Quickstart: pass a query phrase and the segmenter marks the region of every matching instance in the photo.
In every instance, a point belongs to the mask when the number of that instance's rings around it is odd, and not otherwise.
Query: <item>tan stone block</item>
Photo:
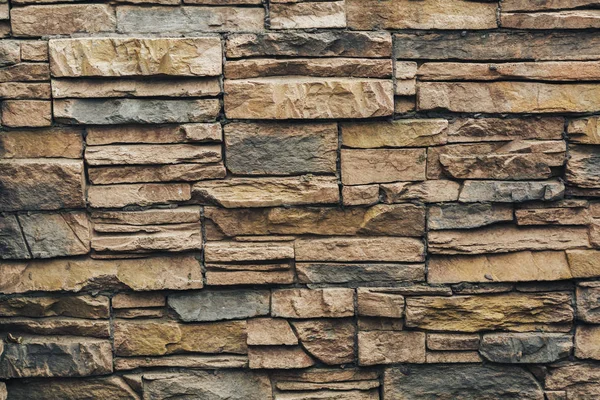
[[[585,144],[600,144],[600,118],[594,117],[587,117],[589,118],[578,119],[569,121],[568,130],[569,138],[570,142]]]
[[[93,166],[103,165],[162,164],[195,163],[214,163],[222,160],[220,145],[203,145],[179,144],[163,145],[145,144],[127,145],[123,144],[121,145],[87,146],[85,152],[85,159],[87,164]]]
[[[48,61],[48,42],[44,40],[40,41],[25,41],[20,43],[21,51],[21,59],[24,61],[32,61],[39,62]]]
[[[38,130],[7,131],[0,133],[0,156],[5,159],[16,158],[43,158],[47,157],[52,158],[82,158],[83,146],[82,129],[65,127],[58,127]]]
[[[598,169],[600,158],[600,146],[576,145],[571,145],[569,148],[569,159],[567,162],[566,175],[566,179],[570,185],[588,189],[600,188],[600,174]]]
[[[210,179],[226,178],[226,170],[224,164],[192,164],[150,165],[120,166],[110,167],[94,167],[88,168],[88,176],[91,183],[98,185],[107,185],[125,183],[166,182],[179,181],[184,181],[195,182]]]
[[[403,363],[425,363],[426,359],[425,348],[425,333],[421,332],[397,331],[370,331],[366,332],[359,332],[358,336],[359,360],[359,365],[363,366],[368,365]]]
[[[402,147],[422,147],[442,144],[446,144],[447,136],[448,121],[441,119],[422,119],[412,120],[401,119],[403,120],[386,121],[341,123],[343,145],[348,147],[357,148]]]
[[[96,208],[109,208],[124,207],[128,205],[137,205],[144,206],[156,204],[167,204],[173,202],[189,200],[191,196],[190,191],[190,185],[186,184],[130,184],[124,185],[90,186],[88,190],[88,200],[91,207]]]
[[[37,318],[25,317],[0,318],[0,329],[6,332],[17,332],[38,335],[55,335],[80,336],[102,338],[110,338],[110,323],[106,320],[94,320],[78,318],[60,317]]]
[[[22,99],[27,100],[46,99],[50,99],[51,96],[49,83],[32,83],[10,82],[0,83],[0,98],[5,99]]]
[[[357,299],[358,315],[365,316],[395,318],[402,318],[404,314],[404,296],[384,291],[380,291],[376,288],[357,288]]]
[[[32,63],[22,62],[20,63],[7,66],[0,69],[0,82],[18,82],[41,81],[50,80],[50,74],[49,65],[45,63]]]
[[[425,172],[427,158],[425,149],[387,149],[357,150],[343,149],[341,152],[342,183],[345,185],[355,185],[375,183],[382,183],[398,181],[420,181],[426,179]]]
[[[594,250],[568,250],[566,253],[573,278],[591,278],[600,276],[600,251]]]
[[[516,13],[502,12],[500,15],[500,24],[502,27],[519,29],[583,29],[596,28],[600,27],[600,12],[597,10],[567,10],[563,11],[546,12],[528,13]]]
[[[472,180],[465,181],[462,189],[460,193],[459,201],[467,203],[480,202],[519,203],[535,200],[548,201],[556,201],[564,198],[565,192],[565,187],[563,182],[556,179],[542,181],[531,181],[527,182],[521,181]]]
[[[269,7],[270,25],[270,29],[308,29],[331,28],[346,28],[345,1],[328,1],[326,2],[302,2],[274,3]]]
[[[207,262],[230,262],[253,261],[264,261],[290,259],[294,259],[294,247],[292,243],[286,242],[233,242],[209,242],[205,244],[205,258]]]
[[[371,205],[379,202],[380,198],[379,191],[380,191],[379,186],[380,185],[375,184],[371,185],[343,186],[342,191],[343,204],[346,206],[365,205]]]
[[[430,180],[422,182],[404,182],[385,184],[380,185],[380,189],[383,193],[385,203],[400,203],[415,200],[427,203],[450,202],[458,200],[461,189],[461,184],[457,182],[448,180]]]
[[[287,320],[283,319],[269,318],[256,318],[248,320],[248,333],[247,344],[250,346],[271,346],[284,345],[289,346],[298,344],[298,339]]]
[[[15,317],[20,316],[37,318],[42,317],[53,317],[58,316],[82,318],[95,319],[103,319],[109,317],[109,299],[105,296],[100,296],[94,297],[90,295],[82,295],[80,296],[57,296],[29,297],[21,296],[6,298],[0,302],[0,315],[3,317]]]
[[[392,237],[378,237],[353,238],[332,237],[320,239],[298,239],[295,243],[296,261],[339,261],[343,262],[362,261],[419,262],[424,261],[424,246],[422,241],[414,238]]]
[[[247,285],[286,284],[294,283],[295,275],[289,263],[267,264],[214,264],[216,263],[207,264],[207,269],[205,275],[207,284],[215,286]]]
[[[221,354],[215,355],[192,355],[186,354],[184,355],[178,355],[154,357],[117,357],[114,359],[115,365],[115,370],[119,371],[126,370],[132,370],[140,368],[161,368],[159,367],[211,369],[248,368],[248,358],[244,355]]]
[[[252,369],[284,369],[307,368],[315,364],[314,360],[303,351],[301,347],[297,346],[287,346],[283,347],[277,346],[265,346],[263,347],[252,347],[248,348],[249,366]]]
[[[111,302],[113,309],[139,308],[160,307],[164,307],[166,304],[166,296],[163,294],[158,292],[154,293],[151,292],[147,293],[121,293],[117,294],[112,298]]]
[[[597,5],[597,0],[546,0],[542,1],[534,0],[503,0],[502,10],[507,11],[535,11],[559,9],[566,9]]]
[[[520,117],[518,118],[459,118],[449,123],[448,136],[448,142],[452,143],[463,142],[497,141],[519,139],[526,139],[561,140],[564,127],[564,119],[557,117],[546,117],[542,118],[538,117]]]
[[[600,323],[600,316],[598,304],[600,303],[600,285],[596,282],[582,282],[577,285],[576,291],[577,309],[577,318],[585,322],[595,324]]]
[[[39,127],[50,126],[52,122],[52,105],[50,101],[36,100],[9,100],[2,102],[2,125],[9,127]]]
[[[575,340],[575,357],[582,359],[589,359],[600,360],[600,349],[599,345],[600,341],[600,327],[593,325],[580,325],[576,327]]]
[[[156,224],[169,224],[190,223],[200,221],[200,208],[193,206],[185,206],[171,209],[153,209],[142,211],[95,211],[91,212],[91,218],[95,225],[94,230],[104,232],[129,232],[128,227],[135,229],[137,228],[141,230],[146,226]],[[106,229],[99,229],[99,225]],[[106,228],[110,225],[110,230]]]
[[[518,225],[586,225],[590,222],[591,217],[588,209],[583,207],[547,207],[545,208],[541,208],[523,209],[515,210],[515,216]]]
[[[441,364],[466,363],[479,363],[483,360],[477,351],[435,351],[431,352],[426,352],[426,363]]]
[[[291,322],[299,338],[303,348],[312,356],[327,365],[334,365],[350,363],[354,361],[355,357],[355,340],[356,328],[353,321],[350,319],[341,320],[337,319],[320,319],[318,320],[294,321]]]
[[[200,223],[184,224],[167,228],[160,232],[142,233],[144,232],[133,233],[126,235],[97,235],[92,238],[91,246],[95,251],[102,252],[112,252],[145,253],[155,251],[175,252],[201,250],[202,248],[202,236]]]
[[[195,124],[167,125],[130,125],[108,126],[91,126],[87,127],[86,143],[89,145],[101,145],[127,143],[140,143],[153,144],[199,142],[222,142],[222,132],[220,123],[197,123]]]
[[[442,351],[458,351],[479,350],[480,336],[477,334],[452,334],[430,333],[427,336],[427,347],[429,350]]]
[[[345,288],[328,288],[326,289],[280,289],[272,291],[271,306],[271,315],[276,317],[291,318],[337,318],[354,316],[354,290]]]

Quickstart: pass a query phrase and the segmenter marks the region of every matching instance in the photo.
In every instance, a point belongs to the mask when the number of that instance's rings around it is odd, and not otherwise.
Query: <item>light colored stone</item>
[[[357,288],[357,299],[358,315],[363,316],[394,318],[402,318],[404,314],[404,296],[392,292],[380,291],[376,288]]]
[[[566,178],[569,184],[583,188],[600,188],[600,146],[574,145],[569,146],[569,159],[567,163]]]
[[[37,335],[63,335],[102,338],[110,339],[110,324],[108,320],[94,320],[77,318],[59,317],[38,318],[22,317],[13,317],[9,318],[0,318],[0,329],[7,332],[16,332]]]
[[[140,143],[153,144],[199,142],[222,142],[222,133],[220,123],[199,123],[197,124],[165,125],[150,126],[138,125],[112,126],[91,126],[87,127],[86,143],[89,145],[101,145],[125,143]]]
[[[460,193],[459,201],[467,203],[481,202],[517,203],[535,200],[550,201],[561,200],[564,196],[565,187],[563,182],[558,180],[536,181],[526,182],[504,181],[478,180],[480,181],[470,180],[464,182],[462,191]]]
[[[52,104],[50,101],[38,100],[8,100],[2,102],[2,117],[1,124],[7,127],[43,127],[52,125]]]
[[[358,282],[362,283],[373,282],[392,282],[423,281],[425,276],[425,264],[419,264],[376,263],[333,263],[329,262],[321,263],[317,262],[311,263],[295,263],[299,282],[304,283],[345,283]]]
[[[32,393],[38,394],[50,399],[54,399],[83,398],[88,397],[100,399],[127,400],[139,400],[140,398],[132,388],[127,384],[123,378],[116,376],[82,379],[51,379],[33,380],[16,380],[12,382],[10,391],[11,399],[20,400],[33,400]]]
[[[111,304],[113,309],[136,308],[162,307],[166,305],[166,299],[165,294],[148,292],[149,293],[120,293],[115,295],[111,300]]]
[[[0,156],[5,159],[16,158],[81,158],[83,150],[82,130],[77,128],[61,127],[39,130],[9,131],[0,133]]]
[[[119,166],[109,167],[94,167],[88,168],[88,177],[90,182],[97,185],[107,185],[125,183],[138,183],[184,181],[195,182],[210,179],[218,179],[226,177],[226,168],[222,163],[214,164],[203,164],[194,163],[190,164],[174,164],[152,165]]]
[[[492,330],[505,330],[521,332],[542,329],[553,331],[566,326],[567,332],[574,317],[574,311],[571,304],[572,298],[571,294],[567,292],[553,292],[551,293],[516,293],[489,295],[438,297],[433,296],[411,297],[406,298],[406,317],[405,322],[408,327],[440,331],[474,332]]]
[[[167,75],[174,76],[217,76],[222,73],[221,44],[219,38],[213,37],[185,38],[118,38],[95,38],[55,39],[49,41],[51,70],[54,77],[77,77],[92,76],[105,77]],[[162,62],[168,55],[169,63]]]
[[[197,183],[193,187],[193,199],[201,204],[215,204],[226,208],[249,207],[269,207],[285,205],[320,204],[328,204],[337,203],[339,199],[339,192],[337,180],[331,177],[313,176],[308,175],[300,177],[262,178],[238,178],[221,181],[210,181]]]
[[[260,346],[256,347],[250,347],[248,351],[249,361],[249,367],[252,369],[284,369],[307,368],[313,366],[315,363],[313,359],[303,351],[301,347],[297,346]]]
[[[0,82],[21,82],[50,80],[49,64],[43,63],[34,63],[22,62],[20,63],[0,68]]]
[[[247,344],[250,346],[272,346],[283,345],[290,346],[298,344],[298,340],[288,321],[284,319],[272,318],[256,318],[248,320],[248,333]]]
[[[484,334],[481,343],[480,352],[487,360],[497,363],[525,363],[529,364],[538,363],[549,363],[554,362],[569,356],[573,348],[573,339],[571,335],[558,333],[498,333],[494,334]]]
[[[264,261],[294,259],[294,248],[292,244],[287,242],[233,242],[209,242],[205,244],[205,258],[207,262],[230,262],[253,261]]]
[[[320,319],[322,320],[293,321],[292,324],[304,349],[315,358],[327,365],[335,365],[349,363],[353,362],[355,357],[355,339],[356,329],[352,320]]]
[[[589,283],[582,283],[578,285],[576,289],[577,307],[577,318],[585,322],[595,324],[600,323],[600,286],[595,282],[591,282]]]
[[[20,42],[21,52],[21,58],[23,61],[48,62],[48,42],[45,40],[36,41],[30,40],[32,41]]]
[[[90,232],[91,228],[86,212],[62,212],[64,213],[50,214],[43,213],[23,214],[18,217],[22,229],[23,235],[33,258],[47,258],[87,254],[90,250]]]
[[[467,231],[431,231],[428,236],[429,251],[434,254],[468,254],[501,253],[526,250],[560,250],[576,248],[589,247],[589,240],[586,227],[529,227],[499,226],[497,227],[490,227]]]
[[[19,262],[0,262],[0,293],[6,294],[23,293],[34,291],[59,291],[78,292],[85,289],[98,289],[105,290],[109,287],[118,288],[126,287],[135,291],[172,290],[198,289],[203,287],[201,270],[199,263],[193,256],[173,256],[141,259],[107,260],[79,259],[58,259],[43,261]]]
[[[113,32],[117,29],[114,11],[109,5],[99,4],[58,4],[56,5],[35,5],[24,7],[15,7],[11,12],[11,26],[13,35],[29,37],[33,36],[68,35],[79,33],[90,33]]]
[[[202,249],[202,236],[200,222],[196,223],[177,225],[171,227],[163,228],[162,231],[145,233],[134,233],[127,235],[117,234],[95,235],[92,239],[91,246],[95,251],[102,252],[108,251],[113,252],[143,253],[155,251],[176,252]]]
[[[571,271],[574,278],[591,278],[600,276],[600,251],[594,250],[568,250],[566,253]]]
[[[500,15],[500,23],[502,27],[520,29],[583,29],[596,28],[600,27],[600,12],[597,10],[567,10],[563,11],[544,12],[528,13],[516,13],[502,12]]]
[[[0,301],[0,314],[4,317],[12,317],[21,316],[37,318],[42,317],[51,317],[58,316],[95,319],[103,319],[109,317],[109,301],[108,297],[104,296],[93,297],[89,295],[82,295],[78,296],[58,296],[30,297],[20,296],[7,298]]]
[[[507,11],[535,11],[559,9],[567,9],[598,5],[598,0],[541,0],[543,1],[535,0],[503,0],[502,10]]]
[[[169,33],[191,34],[209,32],[231,32],[242,31],[247,32],[260,31],[264,30],[264,9],[260,7],[201,7],[197,6],[191,7],[159,7],[118,6],[117,11],[117,24],[119,32],[128,34]]]
[[[284,284],[290,284],[294,282],[295,275],[288,261],[287,263],[273,264],[207,264],[207,269],[205,275],[207,284],[214,286],[249,285]]]
[[[489,225],[500,222],[513,221],[513,210],[511,205],[476,203],[471,204],[449,203],[429,207],[428,226],[429,230],[460,229],[470,229]]]
[[[480,338],[478,334],[449,334],[431,333],[427,335],[427,347],[429,350],[444,351],[458,351],[479,350]]]
[[[344,206],[366,205],[370,205],[378,203],[380,199],[379,190],[379,184],[373,184],[371,185],[343,186],[342,189],[342,197]]]
[[[600,327],[593,325],[580,325],[576,327],[575,342],[575,357],[582,359],[589,359],[600,360],[600,348],[598,345],[600,338]]]
[[[556,117],[543,117],[527,118],[522,117],[518,118],[459,118],[449,123],[448,136],[448,142],[453,143],[457,142],[494,141],[521,139],[531,139],[558,140],[562,139],[562,133],[564,129],[564,119]]]
[[[414,183],[412,182],[403,182],[387,184],[382,184],[380,187],[384,197],[384,202],[388,203],[400,203],[415,200],[427,203],[448,202],[457,201],[461,192],[461,184],[457,182],[448,180],[429,180],[427,181]]]
[[[497,27],[496,17],[497,5],[488,3],[469,3],[459,0],[427,0],[419,3],[415,3],[409,0],[394,0],[383,3],[376,0],[346,0],[348,20],[348,25],[351,29],[362,30],[399,29],[457,29],[461,30],[490,29]]]
[[[594,117],[587,117],[589,118],[578,119],[569,121],[568,130],[569,138],[570,142],[585,144],[600,144],[600,118]]]
[[[409,120],[401,119],[403,120],[368,122],[341,123],[343,145],[348,147],[357,148],[402,147],[418,147],[445,144],[447,139],[447,135],[448,121],[441,119],[423,119]]]
[[[179,355],[155,357],[118,357],[114,359],[115,365],[115,370],[131,370],[139,368],[149,368],[172,367],[187,368],[210,369],[239,368],[247,368],[248,364],[247,356],[243,355],[187,355]]]
[[[421,82],[419,86],[418,109],[423,110],[432,110],[443,109],[455,112],[517,113],[591,112],[600,108],[600,86],[593,84],[556,84],[533,82],[495,82],[487,83],[471,82],[467,83],[431,82]]]
[[[50,83],[32,83],[10,82],[0,83],[0,97],[3,99],[23,99],[27,100],[44,99],[48,99],[51,97],[50,90]]]
[[[343,288],[329,288],[327,289],[282,289],[274,290],[272,294],[271,305],[271,315],[275,317],[292,318],[337,318],[354,316],[354,290]]]
[[[317,79],[308,77],[278,77],[276,78],[257,78],[242,80],[226,80],[224,84],[225,98],[225,112],[228,118],[259,119],[313,119],[366,118],[391,115],[393,111],[393,82],[386,80],[351,78],[321,78]]]
[[[491,282],[508,282],[564,280],[573,278],[564,252],[558,251],[543,251],[537,252],[523,251],[503,254],[491,254],[472,256],[434,256],[430,259],[428,271],[428,283]]]
[[[304,2],[272,3],[269,9],[270,23],[270,29],[308,29],[331,28],[346,28],[346,6],[345,1],[328,1],[326,2]]]
[[[92,211],[91,218],[96,225],[94,229],[98,231],[98,224],[103,224],[112,225],[113,227],[136,226],[142,227],[147,225],[158,224],[175,224],[196,222],[200,221],[200,208],[192,206],[186,206],[170,209],[151,209],[143,211]],[[112,229],[115,232],[120,231]]]
[[[359,359],[359,364],[363,366],[368,365],[403,363],[423,363],[426,361],[425,357],[425,333],[421,332],[395,331],[370,331],[366,332],[359,332],[358,337]]]
[[[124,207],[128,205],[136,205],[145,206],[155,204],[165,204],[173,202],[189,200],[191,196],[190,191],[190,185],[186,184],[130,184],[124,185],[90,186],[88,189],[88,200],[91,207],[96,208],[109,208]]]
[[[418,181],[426,179],[425,174],[426,162],[427,158],[425,149],[383,149],[357,150],[343,149],[341,152],[341,163],[342,183],[345,185],[355,185],[375,183],[382,183],[398,181]]]
[[[95,146],[87,146],[85,152],[85,159],[87,164],[93,166],[103,165],[162,164],[195,163],[212,163],[221,161],[221,145],[206,145],[176,144],[169,145],[139,144],[135,145],[117,145]]]
[[[424,246],[422,240],[411,238],[376,237],[358,238],[340,238],[333,237],[320,239],[298,239],[295,245],[296,261],[338,261],[342,262],[363,261],[415,262],[422,262],[424,258]]]
[[[581,207],[551,207],[552,203],[547,203],[548,206],[543,208],[537,208],[521,209],[515,210],[515,216],[518,225],[586,225],[590,222],[591,218],[590,214],[587,208]]]
[[[437,351],[429,352],[429,350],[426,354],[426,363],[439,364],[471,363],[479,363],[482,361],[481,357],[477,351]]]
[[[221,322],[198,324],[180,324],[174,321],[154,320],[115,320],[114,325],[114,335],[115,355],[122,356],[155,356],[179,353],[224,353],[243,354],[247,353],[246,336],[246,321]]]

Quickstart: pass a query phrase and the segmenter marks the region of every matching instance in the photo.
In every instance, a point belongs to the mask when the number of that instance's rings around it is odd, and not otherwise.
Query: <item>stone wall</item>
[[[227,0],[0,0],[0,400],[158,399],[251,400],[600,399],[600,1],[594,0]]]

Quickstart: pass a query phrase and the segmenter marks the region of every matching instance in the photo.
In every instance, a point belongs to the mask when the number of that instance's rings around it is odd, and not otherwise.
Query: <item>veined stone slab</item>
[[[165,144],[172,143],[201,142],[222,142],[222,132],[220,122],[208,123],[141,126],[139,125],[99,126],[91,126],[87,127],[86,143],[89,145],[101,145],[125,143]]]
[[[480,203],[465,204],[457,203],[448,203],[446,204],[430,206],[429,211],[428,226],[430,230],[463,229],[470,229],[489,225],[500,222],[513,222],[513,210],[512,205]]]
[[[207,262],[233,262],[256,261],[266,261],[292,259],[294,258],[294,246],[289,242],[240,242],[232,241],[230,242],[212,241],[205,244],[205,257]]]
[[[600,146],[574,145],[569,147],[569,159],[567,163],[566,177],[569,184],[577,187],[594,189],[595,188],[600,188]]]
[[[355,342],[356,328],[352,319],[319,319],[317,320],[293,321],[291,323],[294,328],[303,347],[308,353],[318,360],[328,365],[336,365],[350,363],[354,361],[355,355]]]
[[[152,165],[119,166],[109,167],[94,167],[88,168],[88,175],[90,182],[96,185],[107,185],[125,183],[134,183],[184,181],[195,182],[210,179],[226,178],[226,168],[222,163],[214,164],[201,164],[193,163],[191,164],[174,164]]]
[[[502,12],[500,16],[501,20],[500,25],[507,28],[524,29],[583,29],[596,28],[600,27],[600,12],[597,10],[566,10],[564,11],[543,12],[523,13],[516,13]]]

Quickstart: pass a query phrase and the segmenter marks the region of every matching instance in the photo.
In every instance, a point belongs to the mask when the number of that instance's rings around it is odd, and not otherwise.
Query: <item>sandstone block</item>
[[[546,0],[542,1],[532,0],[505,0],[502,9],[505,11],[536,11],[560,9],[566,9],[583,7],[588,6],[592,6],[597,4],[597,0],[563,0],[559,1],[553,0]]]
[[[457,182],[448,180],[429,180],[427,181],[414,183],[412,182],[403,182],[384,184],[380,186],[384,198],[384,202],[388,203],[398,203],[407,202],[413,200],[420,201],[426,203],[450,202],[458,200],[461,193],[461,184]]]
[[[587,117],[589,118],[578,119],[570,121],[568,127],[569,140],[574,143],[589,144],[600,144],[600,118],[594,117]]]
[[[102,338],[110,339],[110,324],[108,320],[95,320],[64,317],[32,318],[28,317],[12,317],[10,318],[0,318],[0,330],[7,332],[16,332],[35,335],[60,335]]]
[[[425,149],[392,149],[358,150],[343,149],[341,152],[341,163],[342,183],[345,185],[355,185],[375,183],[382,183],[398,181],[418,181],[426,179],[425,172],[427,158]]]
[[[17,380],[11,381],[10,388],[11,399],[22,400],[32,400],[32,393],[42,395],[50,399],[66,399],[70,396],[74,398],[84,398],[86,396],[99,399],[104,398],[118,400],[137,400],[140,398],[133,389],[127,384],[123,378],[116,376],[82,379],[52,379],[30,380]]]
[[[220,123],[199,123],[195,124],[167,125],[147,125],[95,126],[87,126],[87,132],[86,143],[89,145],[101,145],[127,143],[161,144],[195,142],[222,142],[222,136],[221,127]]]
[[[467,203],[476,202],[486,202],[517,203],[535,200],[550,201],[561,200],[564,196],[565,185],[559,180],[536,181],[526,182],[502,181],[491,181],[481,180],[479,181],[465,181],[462,191],[460,192],[459,201]]]
[[[52,122],[52,105],[50,101],[38,100],[8,100],[2,102],[2,115],[1,124],[7,127],[41,127],[50,126]]]
[[[419,297],[410,297],[406,299],[406,326],[416,328],[441,331],[477,332],[487,330],[531,331],[542,327],[548,330],[554,330],[562,326],[572,323],[574,313],[571,303],[571,294],[566,292],[553,292],[551,293],[516,293],[493,295],[434,297],[427,296]]]
[[[313,366],[315,363],[313,359],[303,351],[302,347],[296,346],[261,346],[257,347],[250,347],[248,351],[249,361],[249,367],[252,369],[283,369],[306,368]]]
[[[375,263],[315,263],[296,263],[296,270],[299,282],[304,283],[347,283],[354,282],[358,283],[423,281],[425,276],[425,264]]]
[[[20,46],[18,41],[3,40],[0,46],[0,65],[2,67],[16,64],[21,61]],[[391,45],[391,38],[390,43]]]
[[[509,118],[505,119],[495,118],[459,118],[449,123],[448,132],[448,142],[452,143],[459,142],[490,141],[495,141],[521,139],[561,140],[564,127],[564,122],[563,118],[551,117],[537,118]]]
[[[568,357],[573,347],[572,335],[557,333],[500,333],[498,334],[484,334],[481,342],[480,353],[490,361],[500,363],[550,363]]]
[[[43,213],[25,214],[18,217],[22,229],[23,235],[33,258],[46,258],[75,255],[87,254],[90,250],[90,226],[86,212],[71,212],[69,213],[47,214]]]
[[[205,290],[197,292],[189,292],[170,295],[168,298],[169,307],[175,311],[179,318],[186,322],[198,322],[249,318],[269,314],[270,302],[270,291],[246,290],[240,289],[232,291],[215,291]]]
[[[94,230],[104,232],[129,232],[138,229],[143,232],[144,227],[155,224],[159,225],[192,223],[200,221],[200,207],[187,206],[170,209],[151,209],[143,211],[92,211],[91,218],[95,225]]]
[[[193,199],[201,204],[215,204],[227,208],[250,207],[269,207],[285,205],[318,204],[330,204],[338,202],[339,194],[337,180],[331,177],[309,176],[278,178],[238,178],[220,181],[209,181],[197,183],[193,187]]]
[[[37,41],[31,41],[21,42],[21,59],[24,61],[43,61],[41,62],[48,61],[48,42],[45,40],[41,40]]]
[[[6,159],[15,158],[71,158],[76,159],[82,157],[83,147],[82,130],[77,128],[60,127],[40,130],[10,131],[0,133],[0,156]]]
[[[290,284],[294,282],[295,275],[288,261],[284,263],[270,264],[226,264],[222,263],[216,264],[207,264],[206,277],[206,281],[208,285],[219,286],[242,285]]]
[[[428,351],[426,354],[426,363],[440,364],[445,363],[449,364],[462,363],[479,363],[482,361],[481,357],[477,351]]]
[[[357,291],[357,299],[358,315],[363,316],[394,318],[402,318],[404,314],[404,297],[396,293],[376,288],[359,288]]]
[[[444,351],[456,351],[479,350],[480,338],[478,334],[438,334],[432,333],[427,335],[427,347],[429,350]]]
[[[567,163],[566,176],[568,183],[575,186],[583,188],[596,188],[600,187],[600,146],[590,146],[574,145],[569,148],[570,157]]]
[[[174,367],[187,368],[210,369],[248,368],[248,358],[244,355],[221,354],[201,355],[185,355],[178,355],[154,357],[119,357],[115,358],[115,370],[131,370],[139,368],[165,368]]]
[[[596,324],[600,322],[600,311],[598,306],[600,303],[600,286],[595,282],[583,282],[578,285],[576,290],[577,306],[577,318],[585,322]]]
[[[342,123],[342,141],[344,146],[355,148],[401,147],[416,147],[437,145],[446,143],[447,139],[447,135],[448,121],[441,119],[430,119],[406,120],[387,121],[367,122]]]
[[[23,99],[27,100],[44,99],[48,99],[51,97],[50,90],[50,83],[32,83],[10,82],[0,83],[0,98],[5,99]]]
[[[369,331],[367,332],[359,332],[358,338],[359,356],[359,365],[389,364],[398,363],[425,363],[425,333],[421,332],[397,331]]]
[[[108,251],[113,252],[145,253],[155,251],[175,252],[191,250],[198,250],[202,249],[202,236],[200,222],[188,224],[175,225],[163,228],[157,228],[158,232],[154,232],[144,233],[145,232],[131,233],[126,235],[118,234],[95,235],[92,239],[91,246],[95,251],[102,252]],[[148,232],[154,229],[147,228]]]
[[[337,261],[342,262],[365,261],[414,262],[422,262],[424,259],[424,248],[422,240],[411,238],[394,238],[390,237],[372,238],[334,238],[314,239],[298,239],[295,245],[296,261]]]
[[[433,230],[456,229],[470,229],[489,225],[500,222],[507,222],[513,220],[513,213],[512,206],[508,205],[477,203],[471,204],[450,203],[439,205],[429,207],[428,229]]]
[[[527,29],[581,29],[596,28],[600,27],[600,14],[594,10],[567,10],[563,11],[546,12],[530,13],[513,13],[505,12],[501,13],[501,26],[506,28]]]
[[[166,305],[166,297],[161,293],[154,293],[151,292],[147,293],[120,293],[114,296],[111,301],[111,304],[114,309],[137,308],[162,307]]]
[[[140,184],[118,185],[96,186],[90,186],[88,190],[88,200],[91,207],[96,208],[111,208],[124,207],[128,205],[136,205],[145,206],[155,204],[167,204],[173,202],[190,200],[190,184],[175,184]]]
[[[354,316],[354,290],[343,288],[329,288],[327,289],[282,289],[274,290],[272,294],[271,305],[271,313],[273,317],[294,318],[337,318]]]
[[[283,345],[290,346],[298,344],[298,340],[288,321],[284,319],[270,318],[256,318],[248,320],[248,333],[247,344],[250,346],[272,346]]]
[[[356,330],[355,326],[351,320],[331,320],[324,319],[318,320],[296,321],[292,322],[303,348],[312,356],[322,362],[328,365],[333,365],[349,363],[353,362],[355,357],[354,343]]]
[[[75,77],[94,76],[105,77],[167,75],[176,76],[218,76],[222,73],[221,44],[219,39],[215,37],[181,38],[95,38],[55,39],[49,41],[51,71],[54,77]],[[169,63],[162,62],[168,55]]]
[[[371,185],[345,186],[342,187],[342,194],[341,194],[344,206],[366,205],[370,205],[378,203],[380,199],[379,192],[379,184],[373,184]]]
[[[589,278],[596,277],[600,275],[598,260],[599,262],[600,252],[595,250],[568,250],[566,253],[573,277],[578,278]]]
[[[593,325],[579,325],[576,330],[575,339],[575,357],[582,359],[589,359],[600,360],[600,348],[598,345],[600,337],[600,327]]]
[[[119,166],[109,167],[94,167],[88,168],[88,176],[91,183],[98,185],[106,185],[126,183],[141,183],[183,181],[195,182],[207,179],[216,179],[225,178],[226,174],[225,166],[221,163],[215,164],[204,164],[192,163],[190,164],[174,164],[152,165]]]
[[[546,203],[546,207],[521,209],[515,210],[515,215],[518,225],[587,225],[591,219],[589,211],[586,206],[567,206],[561,207],[559,202],[556,207],[552,207],[552,203]]]
[[[286,242],[233,242],[209,242],[205,244],[205,258],[207,262],[232,262],[255,261],[264,261],[294,259],[294,249],[293,244]]]
[[[33,63],[23,62],[0,68],[0,82],[16,82],[39,81],[50,80],[49,64]]]
[[[366,118],[391,115],[393,111],[393,82],[386,80],[359,78],[321,78],[317,79],[308,77],[280,77],[276,78],[257,78],[242,80],[225,80],[225,111],[228,118],[253,119],[322,119],[345,118]]]
[[[16,215],[8,215],[4,216],[0,215],[0,249],[2,249],[0,256],[1,259],[28,259],[32,257],[23,234]]]
[[[270,29],[306,29],[329,28],[346,28],[345,1],[329,1],[327,2],[302,2],[274,3],[269,7],[270,17]]]
[[[138,144],[136,145],[121,145],[87,146],[85,152],[85,159],[88,165],[96,166],[101,165],[164,164],[193,163],[212,163],[221,161],[221,146],[217,145],[208,145],[200,146],[188,144],[157,145],[151,144]]]

